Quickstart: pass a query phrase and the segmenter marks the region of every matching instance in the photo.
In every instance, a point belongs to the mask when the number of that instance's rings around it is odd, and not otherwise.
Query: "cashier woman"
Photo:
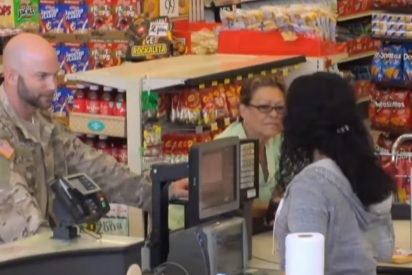
[[[4,83],[0,88],[0,244],[28,237],[50,227],[55,223],[53,212],[53,197],[50,187],[57,177],[75,173],[87,173],[102,189],[110,201],[136,206],[150,211],[151,201],[150,179],[134,174],[127,168],[117,163],[114,159],[87,146],[61,125],[55,124],[47,111],[51,107],[54,93],[57,87],[57,74],[59,67],[56,52],[49,42],[34,34],[20,34],[9,41],[3,52]],[[177,196],[187,196],[187,181],[180,181],[173,184],[172,193]]]
[[[282,120],[285,109],[285,97],[284,88],[273,77],[267,77],[259,76],[245,82],[241,91],[239,111],[240,119],[227,127],[216,139],[235,136],[244,139],[258,139],[260,148],[259,155],[259,198],[254,201],[252,208],[255,228],[263,228],[265,223],[267,224],[271,222],[265,220],[269,205],[272,200],[279,201],[280,194],[276,193],[276,174],[280,153],[282,126]],[[179,206],[171,206],[169,209],[169,228],[174,229],[183,227],[183,209]]]

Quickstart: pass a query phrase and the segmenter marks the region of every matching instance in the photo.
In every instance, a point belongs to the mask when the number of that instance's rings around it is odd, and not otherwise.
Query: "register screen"
[[[204,210],[210,208],[211,208],[234,201],[236,199],[235,176],[235,164],[234,156],[236,148],[237,147],[232,146],[213,152],[204,152],[201,158],[200,175],[200,182],[199,186],[200,194],[200,209]]]

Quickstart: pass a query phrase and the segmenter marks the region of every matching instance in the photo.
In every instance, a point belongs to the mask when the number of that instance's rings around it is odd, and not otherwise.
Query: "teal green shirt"
[[[265,145],[266,154],[268,169],[268,177],[266,181],[263,174],[263,169],[259,163],[259,197],[257,201],[268,203],[273,196],[273,190],[276,185],[276,173],[278,169],[278,164],[280,156],[281,140],[282,140],[281,135],[278,135],[268,140],[268,141]],[[179,205],[174,205],[169,207],[169,228],[173,230],[176,229],[184,227],[184,207]],[[222,133],[215,137],[215,139],[230,137],[238,137],[241,139],[246,139],[247,137],[242,122],[234,122],[225,129]]]

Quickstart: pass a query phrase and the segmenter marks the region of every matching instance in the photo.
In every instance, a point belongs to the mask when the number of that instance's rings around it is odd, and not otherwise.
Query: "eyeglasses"
[[[275,110],[277,114],[284,114],[286,109],[287,108],[283,105],[266,105],[268,104],[258,105],[248,104],[248,106],[256,108],[256,109],[262,113],[268,114]]]

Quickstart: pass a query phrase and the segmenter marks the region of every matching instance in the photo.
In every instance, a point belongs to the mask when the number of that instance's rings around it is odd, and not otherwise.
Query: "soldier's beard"
[[[51,107],[52,103],[52,98],[42,95],[33,95],[29,88],[27,86],[24,80],[24,78],[19,75],[17,81],[17,92],[20,98],[27,104],[34,108],[45,109],[47,109]]]

